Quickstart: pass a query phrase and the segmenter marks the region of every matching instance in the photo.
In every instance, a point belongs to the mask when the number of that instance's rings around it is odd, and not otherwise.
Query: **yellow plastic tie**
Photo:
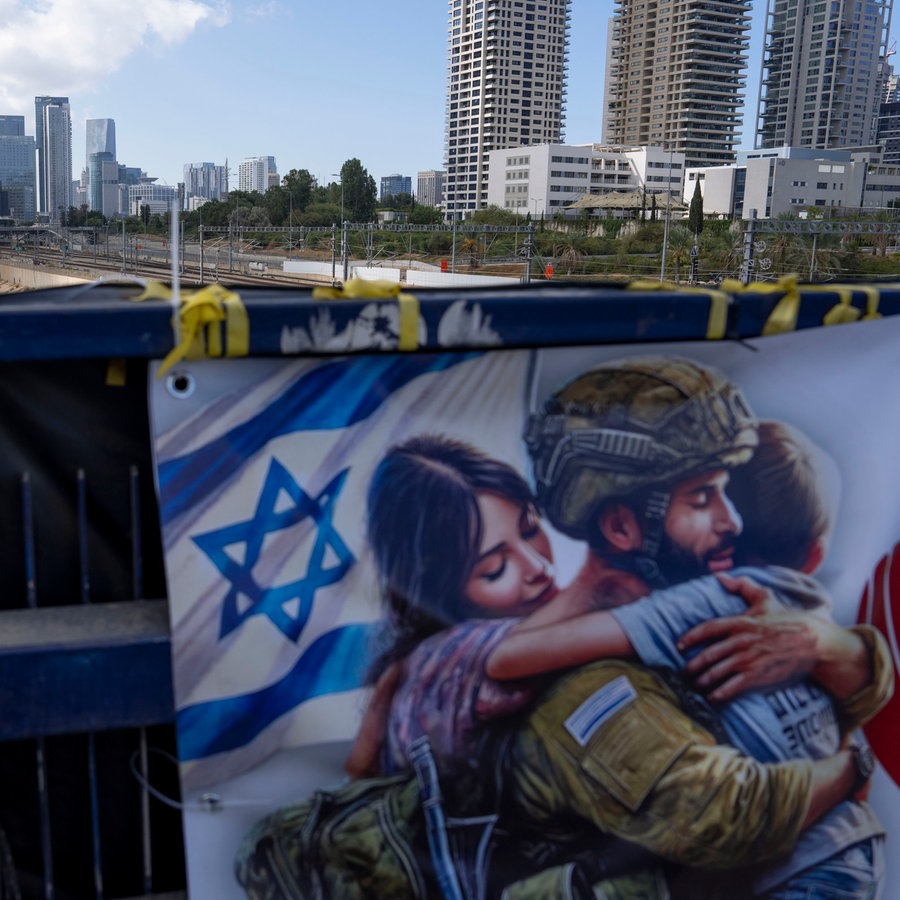
[[[626,290],[643,291],[662,291],[675,292],[679,290],[679,286],[673,283],[652,279],[646,278],[644,279],[635,279],[627,283]]]
[[[853,288],[838,286],[832,289],[839,295],[839,303],[830,309],[823,319],[823,325],[830,326],[851,323],[859,320],[861,312],[852,305]]]
[[[229,357],[246,356],[249,351],[249,318],[238,294],[227,290],[219,284],[213,284],[195,291],[180,292],[181,302],[173,319],[173,328],[178,336],[176,344],[163,361],[156,375],[160,379],[170,368],[182,359],[195,359],[224,356]],[[150,282],[137,300],[156,299],[173,302],[173,290],[158,282]],[[225,341],[223,346],[221,330],[224,321]]]
[[[726,291],[699,287],[683,286],[656,280],[646,279],[636,279],[626,284],[626,290],[635,291],[662,291],[679,293],[698,294],[709,298],[710,302],[706,339],[711,340],[719,340],[725,336],[727,325],[728,309],[730,302],[730,296]]]
[[[857,289],[862,290],[867,296],[867,310],[861,321],[869,321],[883,318],[882,315],[878,310],[881,296],[881,289],[871,285],[860,285]]]
[[[313,299],[369,299],[373,300],[396,299],[398,303],[399,324],[398,329],[398,349],[402,351],[412,351],[417,349],[420,313],[420,303],[415,295],[402,292],[399,284],[385,280],[371,280],[359,278],[351,278],[341,286],[324,288],[315,288],[312,293]]]
[[[124,387],[126,383],[126,360],[123,358],[113,358],[108,360],[106,377],[105,382],[107,386],[114,387]]]
[[[797,276],[784,276],[772,285],[748,285],[746,290],[753,292],[784,291],[784,295],[778,302],[764,325],[762,331],[762,336],[769,336],[787,333],[796,330],[801,300],[801,293],[797,285]]]

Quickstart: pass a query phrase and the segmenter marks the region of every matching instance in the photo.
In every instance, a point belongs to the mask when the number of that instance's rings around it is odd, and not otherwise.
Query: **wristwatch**
[[[854,784],[850,796],[855,796],[870,780],[876,768],[876,760],[873,752],[868,744],[852,744],[850,748],[856,771]]]

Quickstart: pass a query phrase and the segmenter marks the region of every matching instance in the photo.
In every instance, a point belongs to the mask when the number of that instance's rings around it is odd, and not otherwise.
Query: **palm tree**
[[[694,245],[694,235],[688,228],[682,225],[677,225],[670,229],[668,241],[668,256],[675,264],[675,282],[680,284],[681,265],[689,263],[691,250]]]

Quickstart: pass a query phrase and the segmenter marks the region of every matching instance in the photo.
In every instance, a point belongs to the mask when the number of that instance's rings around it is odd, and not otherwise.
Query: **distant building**
[[[25,121],[24,116],[18,115],[0,115],[0,136],[5,136],[12,137],[25,135]]]
[[[70,109],[67,97],[40,96],[35,98],[35,113],[39,212],[45,215],[52,221],[59,221],[72,204],[72,138]]]
[[[574,203],[588,196],[598,196],[614,192],[641,193],[646,196],[649,210],[654,193],[665,203],[664,197],[680,198],[683,184],[684,154],[665,150],[659,147],[622,147],[593,144],[575,145],[546,144],[492,151],[489,155],[488,201],[492,205],[524,215],[530,213],[534,218],[561,214],[575,218],[579,212],[568,208]]]
[[[506,0],[449,0],[448,55],[448,88],[446,108],[445,179],[444,208],[449,216],[463,216],[488,205],[488,153],[502,148],[557,143],[562,140],[567,62],[570,0],[546,0],[539,4]]]
[[[228,181],[227,166],[214,164],[210,162],[203,162],[194,164],[185,164],[183,169],[184,177],[185,194],[189,208],[195,208],[196,204],[191,207],[191,200],[196,197],[205,200],[223,200],[228,194]]]
[[[380,183],[380,201],[386,201],[389,197],[403,194],[412,195],[412,184],[411,177],[398,174],[391,175],[382,177]]]
[[[87,119],[86,124],[87,194],[87,203],[90,210],[100,212],[105,216],[113,216],[119,211],[118,192],[118,164],[116,160],[116,137],[114,119]]]
[[[883,165],[880,160],[881,148],[873,146],[842,150],[821,148],[789,147],[739,152],[735,165],[688,170],[684,193],[685,201],[692,195],[696,181],[700,180],[705,214],[747,219],[753,210],[757,218],[775,218],[782,214],[807,215],[812,211],[834,208],[856,209],[886,207],[891,200],[900,197],[900,167]]]
[[[883,97],[888,35],[893,1],[860,0],[854,3],[825,3],[820,0],[770,0],[767,20],[756,146],[765,150],[788,146],[838,149],[874,143],[879,105]]]
[[[887,165],[900,165],[900,101],[881,103],[877,129],[877,141],[884,148],[882,162]]]
[[[684,154],[688,165],[715,165],[733,162],[743,108],[751,2],[712,3],[707,0],[681,0],[677,3],[646,3],[641,0],[616,0],[607,40],[607,58],[603,118],[603,141],[611,146],[659,146]],[[769,7],[783,3],[770,0]]]
[[[265,193],[272,186],[277,186],[279,180],[274,156],[261,156],[245,159],[239,164],[238,177],[238,190],[245,192],[254,192]]]
[[[36,214],[35,150],[36,146],[34,137],[25,135],[24,116],[0,116],[0,186],[5,194],[8,210],[6,214],[18,221],[34,221]]]
[[[418,204],[433,207],[438,207],[442,205],[444,193],[445,172],[441,170],[429,170],[417,172],[417,183],[416,200]]]
[[[116,133],[114,120],[109,118],[86,120],[86,154],[88,158],[95,153],[107,153],[115,157],[116,153]]]
[[[164,214],[169,211],[177,196],[177,189],[171,186],[156,184],[156,179],[143,175],[141,183],[127,186],[128,198],[127,215],[140,216],[144,206],[149,207],[151,214]]]

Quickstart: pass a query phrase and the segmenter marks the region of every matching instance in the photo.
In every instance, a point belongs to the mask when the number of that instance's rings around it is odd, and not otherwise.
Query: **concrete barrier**
[[[42,266],[19,266],[0,264],[0,280],[16,287],[21,287],[25,289],[40,289],[86,283],[89,279],[62,274],[55,270],[48,271]]]

